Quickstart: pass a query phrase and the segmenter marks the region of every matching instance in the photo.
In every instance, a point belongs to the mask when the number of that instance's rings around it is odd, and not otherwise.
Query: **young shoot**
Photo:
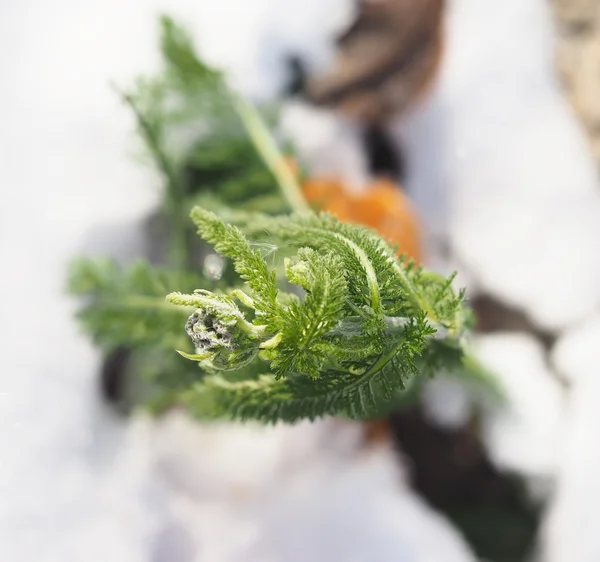
[[[240,227],[228,224],[209,211],[196,207],[191,214],[201,236],[222,256],[231,260],[245,287],[223,295],[198,290],[190,296],[172,292],[166,299],[176,306],[195,307],[184,327],[197,353],[183,355],[199,363],[205,373],[181,395],[184,403],[200,416],[292,422],[305,418],[312,419],[327,415],[342,415],[357,419],[377,417],[418,380],[442,365],[446,368],[462,365],[464,331],[469,315],[463,304],[463,293],[455,293],[451,280],[404,262],[384,240],[367,228],[342,223],[327,214],[306,213],[280,217],[256,215],[247,224],[290,253],[280,271],[270,266],[261,248],[261,239],[249,240]]]

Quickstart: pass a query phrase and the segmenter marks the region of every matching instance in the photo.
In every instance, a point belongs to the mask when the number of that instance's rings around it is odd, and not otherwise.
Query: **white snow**
[[[473,399],[463,380],[441,373],[426,384],[423,393],[422,400],[423,410],[430,421],[441,427],[452,429],[464,427],[473,411]]]
[[[565,430],[562,453],[557,474],[558,481],[557,492],[551,503],[549,516],[543,533],[544,560],[548,562],[565,562],[573,560],[591,562],[600,559],[600,538],[598,532],[598,506],[600,502],[600,450],[598,400],[600,393],[600,317],[596,316],[589,321],[573,330],[559,341],[553,353],[553,362],[559,372],[572,382],[568,397],[568,417],[565,421]]]
[[[500,470],[525,477],[533,494],[542,489],[547,493],[558,469],[564,441],[564,425],[567,414],[566,399],[563,388],[547,363],[542,346],[534,337],[523,334],[505,332],[474,337],[471,346],[471,351],[496,377],[503,394],[502,400],[492,396],[483,388],[478,388],[458,378],[445,375],[438,376],[426,385],[423,397],[423,407],[430,420],[441,426],[450,428],[463,427],[475,410],[481,413],[481,435],[491,460]]]
[[[481,339],[480,358],[497,370],[511,397],[507,410],[489,412],[485,420],[486,441],[494,461],[502,468],[534,478],[533,485],[553,482],[555,495],[540,547],[543,562],[594,562],[600,558],[597,518],[599,497],[597,481],[598,467],[597,348],[600,341],[597,314],[600,302],[600,192],[595,165],[582,133],[558,85],[552,67],[554,40],[548,4],[542,0],[451,0],[447,31],[448,45],[443,71],[430,98],[419,108],[393,127],[396,137],[405,148],[409,167],[408,187],[431,228],[434,243],[449,241],[455,251],[445,268],[458,267],[477,288],[525,311],[539,327],[562,330],[564,335],[553,355],[553,365],[547,364],[537,341],[517,335],[500,334]],[[448,410],[447,423],[465,414],[465,399],[450,393],[445,410],[437,408],[444,396],[438,397],[434,414],[439,417]],[[569,389],[560,389],[557,380],[570,382]]]
[[[236,0],[198,1],[196,9],[189,19],[197,44],[206,60],[219,67],[227,70],[234,85],[255,99],[269,99],[280,93],[289,78],[286,59],[291,55],[301,57],[308,70],[315,71],[326,67],[333,59],[335,52],[334,37],[352,21],[357,5],[351,0],[338,0],[291,2],[284,0],[255,0],[251,2]]]
[[[597,475],[600,468],[597,429],[600,421],[597,408],[600,325],[598,318],[581,324],[597,310],[600,299],[600,194],[595,167],[581,132],[556,83],[551,66],[553,44],[547,5],[540,0],[510,0],[506,1],[454,0],[448,29],[449,43],[445,69],[430,100],[396,129],[408,150],[410,182],[414,195],[430,222],[441,225],[435,233],[441,239],[446,231],[455,249],[459,267],[466,267],[482,288],[508,303],[523,308],[539,326],[567,331],[554,352],[552,365],[545,364],[539,344],[522,336],[498,335],[480,340],[480,358],[496,369],[509,393],[509,409],[490,413],[485,419],[486,440],[493,459],[500,467],[542,480],[553,480],[555,492],[540,545],[543,562],[593,562],[600,558],[597,517],[600,494]],[[556,382],[560,376],[570,382],[572,388],[562,393]]]
[[[293,427],[279,426],[270,429],[236,426],[198,427],[178,413],[153,432],[160,476],[172,491],[169,501],[173,514],[194,540],[208,561],[288,561],[292,562],[341,560],[382,562],[391,559],[424,562],[442,559],[452,561],[473,560],[463,542],[445,521],[434,513],[409,490],[397,468],[392,452],[380,446],[357,454],[356,447],[361,431],[358,425],[332,421],[314,425],[306,423]]]
[[[449,5],[446,58],[438,84],[428,101],[395,127],[397,137],[404,145],[409,163],[408,186],[438,238],[448,236],[461,267],[469,269],[484,289],[510,304],[524,309],[542,328],[565,328],[583,319],[600,305],[600,191],[595,165],[581,130],[557,83],[552,65],[553,41],[549,10],[544,0],[453,0]]]
[[[504,333],[478,337],[474,345],[478,358],[496,374],[506,396],[506,404],[489,405],[483,421],[482,433],[492,460],[500,468],[539,480],[550,480],[556,472],[563,441],[563,430],[565,411],[564,396],[560,385],[545,362],[542,345],[530,336],[513,333]]]
[[[280,126],[282,136],[292,140],[302,162],[313,174],[323,177],[342,178],[350,191],[358,192],[366,188],[369,178],[367,158],[361,142],[357,126],[331,111],[317,109],[298,101],[294,101],[285,104],[282,111]]]

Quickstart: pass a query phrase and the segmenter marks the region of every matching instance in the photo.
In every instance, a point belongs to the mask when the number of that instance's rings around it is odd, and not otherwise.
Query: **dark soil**
[[[539,524],[540,508],[528,501],[518,479],[499,472],[492,466],[478,438],[474,425],[456,430],[441,429],[429,423],[417,405],[390,417],[389,421],[393,439],[408,461],[414,488],[435,508],[447,516],[462,533],[478,557],[493,562],[518,562],[527,560],[531,553]]]

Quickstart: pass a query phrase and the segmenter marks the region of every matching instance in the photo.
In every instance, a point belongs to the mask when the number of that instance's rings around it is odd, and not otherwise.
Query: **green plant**
[[[303,293],[282,291],[283,281],[238,227],[225,223],[212,213],[196,207],[191,213],[200,233],[220,254],[232,260],[248,292],[236,287],[226,295],[199,290],[191,294],[171,293],[167,300],[190,311],[187,329],[197,353],[182,355],[199,363],[205,373],[181,397],[192,410],[210,416],[225,416],[236,419],[284,420],[291,422],[304,418],[341,414],[356,418],[376,417],[423,373],[433,372],[438,365],[460,367],[464,331],[469,318],[461,294],[455,295],[449,279],[404,263],[380,237],[366,228],[341,223],[329,215],[304,214],[281,217],[256,217],[249,223],[265,231],[278,246],[295,249],[294,255],[284,260],[285,281]]]
[[[201,418],[255,419],[266,422],[288,421],[332,415],[366,418],[379,416],[418,389],[421,381],[441,368],[481,377],[484,373],[465,352],[465,334],[472,321],[462,293],[453,291],[453,281],[398,257],[396,250],[370,229],[338,222],[333,216],[309,212],[293,177],[258,111],[228,89],[222,75],[196,58],[189,38],[169,19],[163,18],[162,48],[167,70],[157,79],[140,81],[135,94],[124,94],[125,101],[132,107],[150,155],[166,180],[163,209],[171,228],[171,246],[163,269],[141,262],[124,271],[109,260],[76,260],[71,268],[70,291],[89,298],[78,314],[89,334],[108,352],[123,345],[135,351],[144,374],[155,383],[153,404],[157,409],[177,402]],[[201,275],[203,260],[215,258],[207,243],[224,259],[215,272]],[[205,244],[195,253],[187,215],[192,207],[191,216]]]

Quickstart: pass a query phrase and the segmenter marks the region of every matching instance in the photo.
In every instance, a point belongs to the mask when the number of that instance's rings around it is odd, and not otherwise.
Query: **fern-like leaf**
[[[281,339],[276,349],[271,367],[279,378],[289,373],[305,373],[317,379],[328,357],[324,336],[336,326],[343,317],[346,300],[348,296],[347,286],[343,268],[343,260],[332,254],[322,255],[309,248],[301,248],[298,253],[298,260],[294,264],[287,262],[287,277],[293,283],[299,285],[307,292],[305,300],[290,303],[285,314],[285,323],[281,331]]]
[[[153,268],[144,262],[137,262],[125,271],[119,268],[114,261],[106,259],[100,260],[79,259],[72,263],[68,283],[69,291],[84,298],[83,305],[78,314],[84,328],[100,346],[108,350],[124,344],[132,347],[149,346],[189,347],[182,331],[187,316],[185,309],[172,307],[165,302],[164,295],[169,289],[178,288],[183,291],[190,291],[198,282],[197,276],[190,274],[181,274]]]
[[[184,401],[200,416],[292,422],[299,419],[341,414],[360,419],[376,416],[430,368],[436,368],[440,356],[432,342],[447,341],[460,357],[463,313],[462,295],[454,293],[452,281],[403,262],[378,235],[366,228],[341,223],[328,215],[303,214],[284,217],[254,216],[243,228],[247,232],[264,233],[282,249],[296,255],[286,261],[287,282],[300,286],[305,294],[303,298],[279,298],[279,287],[284,283],[269,266],[263,255],[239,228],[225,222],[211,212],[197,208],[191,213],[202,237],[215,246],[216,251],[231,259],[250,292],[249,296],[237,290],[232,294],[256,314],[250,338],[260,349],[260,360],[270,365],[271,373],[248,377],[226,373],[211,374],[182,394]],[[194,295],[187,298],[179,296],[173,302],[192,302]],[[223,365],[214,365],[214,369],[223,370]],[[197,311],[200,316],[205,317],[207,312]],[[233,331],[227,337],[238,338]]]

